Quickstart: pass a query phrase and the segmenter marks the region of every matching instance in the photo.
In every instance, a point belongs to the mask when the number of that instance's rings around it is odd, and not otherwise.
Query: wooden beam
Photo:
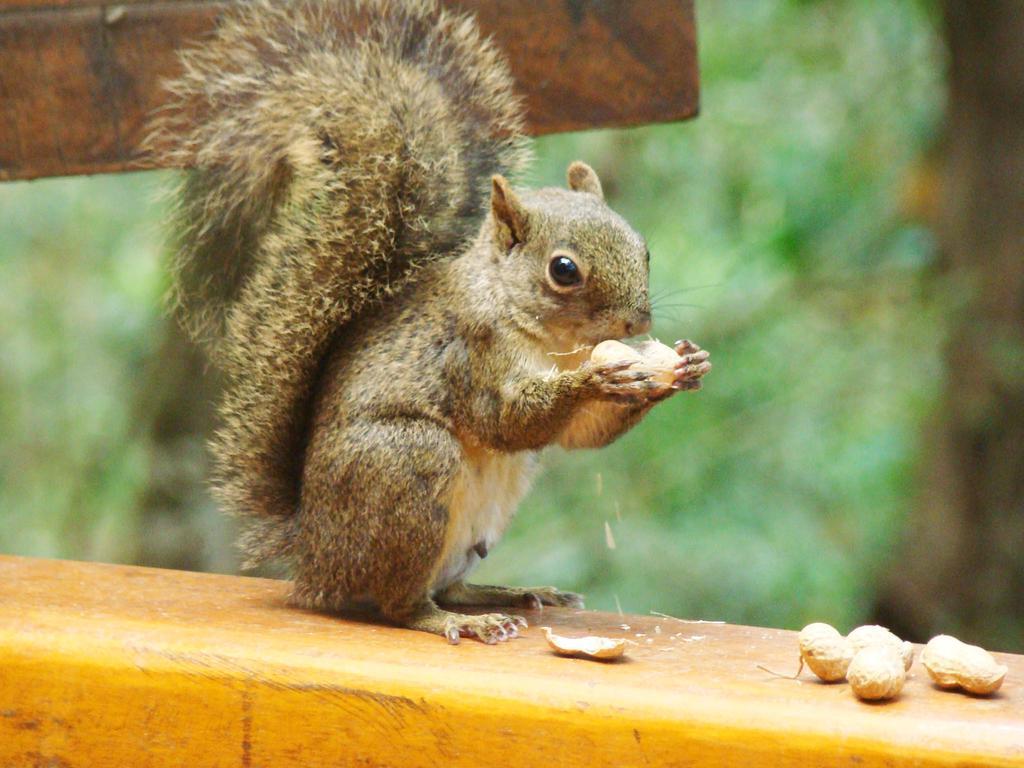
[[[176,48],[209,35],[226,4],[209,0],[131,0],[115,4],[91,0],[0,0],[0,179],[23,179],[55,175],[117,171],[146,166],[137,149],[149,114],[163,103],[160,81],[177,73]],[[493,35],[508,55],[527,102],[531,131],[540,133],[677,120],[693,116],[698,108],[698,82],[693,0],[449,0],[453,5],[476,12],[483,29]]]
[[[106,565],[0,557],[0,765],[123,768],[127,766],[380,766],[637,766],[680,765],[779,766],[834,765],[883,766],[1021,765],[1024,758],[1024,656],[997,655],[1011,668],[1002,692],[991,698],[974,698],[933,688],[918,665],[898,701],[870,706],[856,701],[845,684],[820,684],[806,673],[799,681],[772,677],[756,664],[787,672],[796,668],[796,635],[789,631],[554,609],[531,615],[526,636],[494,647],[466,640],[455,647],[432,635],[318,615],[285,607],[283,582]],[[626,661],[606,664],[556,657],[549,652],[537,626],[548,623],[567,635],[593,632],[635,640]]]

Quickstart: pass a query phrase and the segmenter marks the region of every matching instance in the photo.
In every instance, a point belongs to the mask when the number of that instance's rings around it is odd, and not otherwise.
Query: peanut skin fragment
[[[959,688],[972,694],[985,695],[993,693],[1001,687],[1008,670],[1006,666],[1000,665],[991,654],[978,646],[970,645],[948,635],[939,635],[930,640],[921,655],[921,660],[933,681],[942,688]]]

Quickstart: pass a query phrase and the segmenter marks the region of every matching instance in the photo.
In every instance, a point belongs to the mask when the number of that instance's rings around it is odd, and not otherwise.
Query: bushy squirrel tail
[[[213,440],[215,490],[225,509],[249,522],[242,542],[250,564],[288,552],[291,519],[298,508],[306,426],[319,367],[332,336],[352,318],[401,289],[424,262],[452,257],[480,226],[491,173],[516,174],[526,163],[523,114],[505,59],[468,16],[441,9],[435,0],[256,0],[226,14],[212,39],[181,54],[184,73],[168,85],[173,99],[156,122],[151,141],[166,163],[185,167],[174,215],[176,261],[173,296],[188,331],[206,347],[227,376],[219,429]]]

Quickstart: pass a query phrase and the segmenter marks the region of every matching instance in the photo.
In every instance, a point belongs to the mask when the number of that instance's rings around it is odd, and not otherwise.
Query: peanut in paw
[[[599,343],[592,351],[589,364],[595,372],[606,370],[611,366],[615,369],[612,373],[602,375],[598,391],[602,397],[625,404],[649,403],[657,400],[661,395],[670,392],[669,385],[662,382],[663,373],[654,366],[651,366],[645,357],[636,349],[617,341],[610,340]]]
[[[921,655],[921,660],[931,678],[939,687],[952,689],[959,688],[970,693],[984,695],[993,693],[1001,687],[1008,670],[1006,666],[1000,665],[990,653],[978,646],[970,645],[948,635],[939,635],[929,641]]]
[[[592,350],[590,358],[592,363],[601,364],[619,360],[634,360],[634,365],[641,364],[651,372],[651,380],[666,386],[671,385],[674,379],[674,367],[682,359],[670,348],[653,340],[634,347],[615,340],[607,340],[600,343]]]
[[[665,386],[673,384],[675,377],[674,368],[683,360],[672,348],[653,340],[640,343],[637,348],[645,364],[655,371],[653,380]]]
[[[590,362],[597,364],[605,364],[617,361],[640,361],[644,358],[639,351],[633,347],[615,340],[606,340],[596,345],[590,353]]]
[[[847,670],[847,679],[855,695],[864,700],[884,700],[894,698],[902,691],[906,678],[905,662],[901,648],[887,641],[880,644],[869,645],[856,652]]]
[[[821,679],[827,682],[836,682],[844,679],[854,655],[854,650],[848,639],[844,637],[833,626],[823,623],[813,623],[804,627],[799,634],[798,638],[801,660]]]

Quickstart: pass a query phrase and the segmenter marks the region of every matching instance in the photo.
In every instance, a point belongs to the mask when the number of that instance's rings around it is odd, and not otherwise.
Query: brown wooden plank
[[[0,0],[0,180],[114,171],[144,166],[137,149],[149,114],[162,103],[160,80],[176,73],[175,49],[210,32],[223,5],[209,0],[161,2],[138,0],[113,5],[87,0]],[[527,102],[531,130],[538,134],[586,128],[623,126],[693,117],[698,107],[698,77],[692,0],[451,0],[453,5],[477,12],[482,27],[496,38],[508,55]]]
[[[144,4],[153,2],[153,0],[118,0],[118,2],[110,2],[110,0],[0,0],[0,11],[11,11],[21,9],[64,9],[110,7],[115,8],[119,6],[134,4]],[[177,2],[180,0],[166,0],[170,2]]]
[[[820,684],[806,672],[798,681],[772,677],[756,665],[788,671],[796,667],[796,637],[789,631],[555,609],[526,614],[532,624],[522,637],[495,647],[465,640],[457,647],[424,633],[318,615],[285,607],[283,582],[118,566],[0,557],[0,765],[108,768],[182,766],[409,766],[702,766],[1003,766],[1024,764],[1024,656],[996,654],[1011,669],[1001,692],[986,699],[935,689],[917,662],[900,699],[882,705],[855,701],[847,684]],[[599,633],[633,640],[626,660],[607,664],[555,657],[542,640],[541,623],[567,634]]]

